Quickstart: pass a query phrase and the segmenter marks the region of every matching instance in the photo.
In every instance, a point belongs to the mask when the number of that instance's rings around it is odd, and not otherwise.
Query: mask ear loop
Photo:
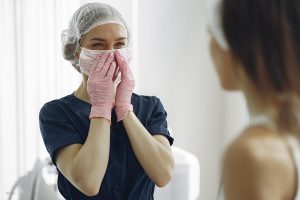
[[[80,53],[82,49],[81,44],[81,43],[85,37],[85,34],[81,36],[81,37],[77,42],[75,53],[75,57],[77,60],[77,65],[79,70],[82,71],[80,70],[79,61]],[[78,59],[76,55],[76,54],[78,53]]]
[[[81,44],[81,43],[84,39],[85,38],[85,34],[83,35],[82,35],[80,39],[77,41],[77,43],[76,47],[77,45],[76,49],[75,54],[78,53],[80,57],[80,53],[82,49]]]

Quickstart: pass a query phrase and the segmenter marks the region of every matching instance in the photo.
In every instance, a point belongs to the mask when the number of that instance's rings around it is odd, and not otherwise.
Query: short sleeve
[[[83,144],[83,140],[79,133],[75,129],[71,124],[68,119],[68,118],[61,108],[53,102],[49,102],[44,105],[41,109],[39,115],[39,122],[41,134],[45,145],[48,152],[51,158],[53,164],[56,166],[55,154],[57,150],[68,145],[74,144],[76,143]]]
[[[153,97],[153,100],[154,108],[150,118],[147,124],[147,129],[150,133],[152,135],[162,135],[166,137],[169,141],[170,145],[172,145],[174,141],[173,137],[170,134],[168,130],[167,115],[167,113],[164,108],[159,98],[155,97]]]

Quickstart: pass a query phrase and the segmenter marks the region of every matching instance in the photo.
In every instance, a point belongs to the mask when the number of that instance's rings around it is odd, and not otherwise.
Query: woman
[[[163,187],[171,180],[174,165],[174,161],[170,146],[174,142],[169,133],[166,119],[167,114],[158,98],[138,95],[132,92],[135,84],[132,73],[129,67],[130,53],[128,47],[130,43],[130,34],[125,22],[119,12],[109,5],[98,3],[88,3],[77,10],[70,21],[68,30],[64,31],[62,36],[64,58],[70,61],[77,70],[82,73],[82,82],[75,92],[59,99],[48,102],[42,108],[40,112],[40,127],[43,139],[53,163],[58,168],[58,187],[61,194],[67,199],[85,199],[122,200],[153,199],[154,186]]]
[[[211,38],[210,47],[212,56],[222,85],[225,90],[241,90],[246,98],[251,118],[251,122],[234,141],[230,144],[225,153],[223,163],[223,182],[224,196],[226,200],[287,200],[300,199],[300,150],[299,146],[300,126],[300,82],[300,0],[219,0],[210,2],[210,24]]]

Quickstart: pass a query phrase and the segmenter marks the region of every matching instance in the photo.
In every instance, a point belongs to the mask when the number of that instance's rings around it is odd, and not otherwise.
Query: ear
[[[220,81],[223,88],[223,89],[231,91],[239,90],[239,84],[238,71],[237,69],[239,66],[238,62],[232,51],[228,50],[223,50],[218,44],[214,38],[212,36],[210,44],[210,48],[212,59],[216,69]]]
[[[81,43],[84,37],[83,35],[82,38],[80,38],[78,43],[77,44],[75,52],[75,56],[77,59],[78,61],[80,56],[81,50],[81,46],[82,44]]]
[[[77,48],[75,54],[75,58],[76,56],[77,60],[79,60],[81,49],[79,48]]]

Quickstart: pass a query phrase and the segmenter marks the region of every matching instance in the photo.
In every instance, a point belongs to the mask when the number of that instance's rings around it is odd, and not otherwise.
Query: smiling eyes
[[[102,42],[99,42],[92,44],[92,47],[105,47],[106,43]],[[125,42],[116,42],[118,43],[114,44],[114,46],[118,47],[122,47],[126,46]]]

